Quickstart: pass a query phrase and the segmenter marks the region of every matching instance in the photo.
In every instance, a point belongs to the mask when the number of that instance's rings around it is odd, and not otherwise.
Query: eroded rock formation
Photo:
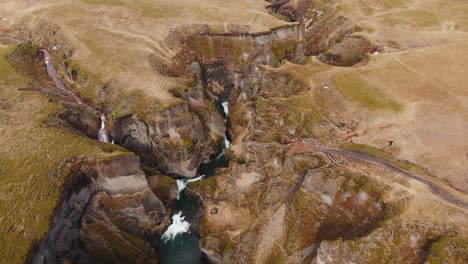
[[[40,244],[32,263],[55,263],[67,260],[80,263],[100,260],[132,263],[136,260],[142,262],[156,263],[157,255],[150,243],[155,239],[157,233],[162,231],[168,222],[168,215],[165,207],[161,201],[153,192],[148,185],[145,175],[141,169],[138,157],[130,153],[126,153],[116,158],[112,158],[108,161],[99,162],[88,160],[77,162],[72,165],[72,175],[69,182],[65,185],[64,195],[51,224],[51,228]]]

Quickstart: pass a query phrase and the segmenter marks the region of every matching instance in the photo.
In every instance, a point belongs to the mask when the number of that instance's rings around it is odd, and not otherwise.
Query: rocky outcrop
[[[188,76],[193,83],[186,88],[172,92],[189,103],[191,110],[222,98],[229,100],[228,132],[235,141],[229,153],[231,163],[228,169],[219,169],[217,175],[188,187],[188,191],[200,197],[204,208],[200,221],[201,249],[213,263],[275,263],[312,261],[322,241],[340,238],[353,239],[365,236],[372,232],[388,214],[388,206],[381,198],[383,190],[359,173],[340,169],[334,159],[319,153],[297,154],[287,154],[289,148],[279,144],[284,136],[305,137],[315,135],[314,127],[323,121],[313,108],[314,100],[294,97],[308,89],[308,85],[291,74],[276,68],[285,59],[297,63],[303,62],[304,55],[316,55],[328,48],[330,40],[336,35],[334,31],[347,21],[331,15],[323,17],[317,13],[301,10],[311,3],[297,1],[298,12],[292,12],[290,4],[288,12],[290,19],[310,20],[301,26],[297,24],[259,34],[248,34],[248,28],[229,26],[222,34],[207,26],[201,25],[179,28],[171,32],[165,42],[167,46],[176,47],[170,71],[180,76]],[[340,57],[341,61],[357,62],[354,58]]]
[[[90,202],[83,216],[80,231],[80,242],[83,244],[84,250],[94,258],[104,261],[131,263],[138,262],[157,263],[157,255],[148,242],[153,241],[157,232],[161,233],[164,225],[161,225],[165,219],[166,215],[166,210],[162,203],[152,192],[148,187],[144,190],[137,193],[112,196],[105,192],[96,193]]]
[[[318,56],[319,60],[325,63],[338,66],[351,66],[356,64],[365,58],[367,54],[373,52],[375,49],[369,41],[364,38],[360,37],[352,36],[347,36],[338,42],[331,44],[329,48]]]
[[[111,132],[111,136],[115,139],[115,142],[142,156],[144,163],[153,165],[166,174],[189,178],[194,177],[201,163],[207,163],[211,154],[215,152],[221,142],[216,132],[210,133],[212,131],[216,131],[217,127],[216,121],[210,122],[213,118],[209,116],[205,116],[207,126],[214,129],[208,130],[202,123],[197,115],[190,111],[189,103],[182,103],[175,106],[167,108],[152,116],[147,117],[145,121],[141,121],[133,115],[128,115],[114,120]]]
[[[181,76],[187,76],[192,79],[186,86],[172,90],[173,94],[186,101],[175,106],[168,107],[158,113],[147,116],[143,119],[131,114],[114,120],[111,135],[117,143],[141,155],[144,162],[155,166],[163,173],[189,178],[194,176],[200,164],[208,163],[211,155],[217,153],[222,147],[226,128],[217,105],[220,100],[227,100],[233,90],[242,87],[250,87],[250,83],[257,83],[254,90],[248,90],[242,97],[264,95],[264,91],[273,80],[277,82],[277,94],[290,94],[305,87],[289,75],[278,77],[255,64],[277,65],[284,59],[295,61],[302,61],[301,26],[294,25],[259,34],[247,34],[244,27],[229,27],[230,32],[225,34],[214,34],[213,29],[203,25],[195,25],[174,30],[166,40],[168,46],[177,47],[177,55],[173,58],[171,71]]]
[[[100,123],[95,108],[85,104],[79,104],[71,102],[63,102],[64,110],[59,114],[59,118],[63,120],[68,124],[74,129],[81,132],[90,138],[97,139],[98,132],[100,127]]]
[[[303,149],[301,151],[274,143],[244,143],[245,156],[236,160],[229,168],[218,171],[220,175],[187,187],[200,196],[205,210],[202,216],[200,230],[202,238],[200,244],[203,251],[213,263],[347,263],[426,263],[464,263],[468,257],[464,243],[451,228],[443,223],[424,221],[404,220],[397,215],[405,206],[405,201],[392,198],[392,202],[386,201],[388,186],[373,181],[369,176],[377,172],[365,167],[362,171],[350,160],[344,160],[337,157]]]
[[[326,3],[316,4],[312,1],[308,0],[291,1],[287,0],[270,0],[272,10],[277,13],[287,17],[290,21],[303,22],[305,27],[304,32],[304,54],[308,56],[318,56],[321,61],[328,64],[339,66],[351,66],[357,64],[366,58],[366,54],[374,52],[376,48],[372,43],[363,37],[355,34],[359,34],[360,28],[352,26],[345,17],[338,15],[338,8],[331,3]]]
[[[292,24],[287,26],[271,30],[272,31],[252,34],[248,32],[248,28],[240,26],[231,25],[222,33],[206,25],[196,25],[181,27],[173,30],[165,40],[166,45],[175,47],[176,54],[172,60],[172,69],[179,75],[185,75],[187,66],[195,61],[203,65],[215,62],[219,65],[220,59],[230,71],[237,71],[236,67],[246,66],[253,64],[278,65],[282,59],[287,59],[294,62],[300,62],[305,58],[302,56],[303,46],[301,42],[303,39],[303,27],[298,24]],[[223,76],[218,74],[217,76],[226,79],[232,79],[233,75]]]
[[[454,236],[447,229],[440,225],[436,224],[428,225],[423,223],[405,222],[397,224],[396,221],[389,221],[385,226],[375,229],[370,235],[358,239],[348,240],[339,239],[331,241],[327,240],[321,242],[316,255],[312,263],[347,263],[351,262],[358,263],[425,263],[428,255],[432,250],[434,244],[440,244],[439,240],[444,236]],[[441,247],[442,250],[450,251],[456,255],[464,250],[454,242],[451,249]],[[467,257],[467,254],[460,254],[460,258],[449,263],[462,263],[462,259]],[[448,237],[442,240],[457,241],[454,238]]]
[[[141,171],[138,158],[134,155],[129,153],[125,153],[120,156],[98,163],[88,160],[77,163],[73,166],[73,174],[70,181],[65,186],[66,191],[61,203],[52,221],[49,231],[34,254],[33,263],[58,263],[68,260],[74,262],[94,262],[100,260],[113,261],[123,263],[134,263],[135,260],[153,263],[157,262],[157,255],[150,245],[157,233],[162,231],[168,220],[165,207],[148,186],[144,173]]]
[[[321,241],[340,238],[350,239],[362,237],[372,232],[387,215],[387,205],[382,199],[383,188],[378,186],[360,174],[340,169],[330,157],[317,153],[290,153],[289,148],[277,143],[251,143],[244,143],[245,154],[241,157],[233,157],[234,163],[215,177],[187,187],[200,195],[205,209],[201,220],[200,231],[202,236],[201,248],[213,261],[224,263],[272,263],[276,261],[300,263],[306,259],[312,260]]]
[[[271,4],[270,8],[274,12],[287,17],[291,21],[296,21],[301,22],[305,20],[308,14],[309,9],[313,2],[312,0],[301,0],[297,1],[285,0],[268,0]]]

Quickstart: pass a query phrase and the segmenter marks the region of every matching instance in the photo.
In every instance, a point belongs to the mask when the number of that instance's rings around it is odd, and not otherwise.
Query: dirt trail
[[[444,200],[452,204],[463,207],[468,208],[468,202],[463,201],[458,199],[451,194],[446,192],[439,187],[431,181],[423,177],[398,167],[392,164],[374,157],[371,157],[364,154],[350,151],[330,148],[318,145],[312,142],[308,141],[304,141],[304,143],[313,148],[317,151],[327,154],[337,155],[366,162],[405,176],[418,181],[424,184],[436,195],[440,197]]]

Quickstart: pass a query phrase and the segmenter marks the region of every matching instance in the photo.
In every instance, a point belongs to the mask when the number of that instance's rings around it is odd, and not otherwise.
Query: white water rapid
[[[226,125],[227,123],[227,117],[229,109],[228,106],[228,101],[226,101],[221,104],[223,108],[224,114],[225,112],[225,116],[224,121]],[[225,134],[225,150],[223,151],[223,155],[225,151],[230,147],[231,143],[228,139],[227,136],[227,134]]]
[[[183,191],[188,183],[194,182],[202,180],[205,176],[206,175],[202,175],[195,178],[190,179],[178,180],[176,181],[178,189],[177,194],[177,200],[181,199],[180,198],[180,195]]]
[[[172,223],[162,235],[162,242],[166,243],[173,240],[177,235],[183,233],[188,232],[191,224],[183,219],[185,218],[182,214],[182,210],[172,216]],[[202,175],[195,178],[189,179],[182,179],[176,181],[178,189],[177,192],[177,200],[179,200],[181,194],[185,188],[188,183],[199,181],[203,179],[205,175]]]
[[[98,139],[99,141],[108,143],[110,142],[109,137],[109,136],[106,130],[105,121],[106,119],[104,114],[101,114],[100,116],[101,124],[100,131],[99,129],[98,135]]]
[[[162,241],[165,243],[169,242],[167,241],[171,241],[179,234],[184,233],[189,231],[190,225],[191,224],[186,221],[184,221],[185,217],[183,216],[181,211],[172,216],[172,224],[168,227],[166,231],[162,236]]]
[[[190,226],[191,224],[187,221],[185,221],[185,217],[182,215],[182,211],[177,211],[172,217],[172,223],[163,234],[161,238],[162,238],[163,243],[167,243],[169,241],[173,241],[177,235],[189,232]],[[190,179],[180,179],[176,181],[178,189],[177,192],[177,200],[181,200],[181,195],[188,183],[199,181],[204,179],[205,175],[201,175],[197,177]],[[226,101],[221,103],[225,116],[224,120],[227,125],[228,104],[228,101]],[[226,150],[230,147],[231,143],[228,139],[226,133],[225,138],[225,147],[222,151],[217,158],[218,158],[224,154]],[[103,129],[101,126],[101,130]],[[104,129],[105,132],[105,126]]]

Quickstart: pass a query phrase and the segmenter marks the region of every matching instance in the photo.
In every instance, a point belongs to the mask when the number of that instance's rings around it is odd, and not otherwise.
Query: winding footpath
[[[349,158],[362,161],[371,164],[388,170],[418,181],[426,185],[431,191],[433,193],[441,198],[447,202],[455,205],[463,207],[468,208],[468,202],[463,201],[446,192],[430,180],[398,167],[392,164],[374,157],[371,157],[361,153],[339,149],[329,148],[313,143],[309,141],[301,141],[315,150],[326,154],[330,154]]]

